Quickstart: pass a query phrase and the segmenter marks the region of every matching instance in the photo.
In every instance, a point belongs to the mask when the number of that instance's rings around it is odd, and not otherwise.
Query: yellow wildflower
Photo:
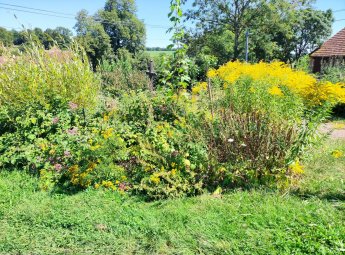
[[[291,166],[290,164],[289,168],[293,174],[299,175],[304,173],[304,166],[300,164],[299,160],[295,161]]]
[[[269,94],[276,96],[282,96],[284,95],[280,88],[278,86],[274,86],[269,89]]]
[[[154,174],[150,176],[150,181],[154,183],[154,184],[158,184],[160,181],[159,174],[155,173]]]
[[[335,158],[339,158],[343,156],[345,154],[341,151],[339,150],[335,150],[332,152],[332,156]]]
[[[68,169],[70,173],[74,173],[78,171],[79,167],[78,165],[74,165],[72,166]]]
[[[227,63],[219,68],[218,70],[209,70],[208,77],[218,76],[224,83],[224,88],[230,86],[242,77],[248,77],[263,84],[268,84],[272,87],[269,92],[273,95],[283,96],[283,93],[278,86],[278,85],[286,87],[289,91],[302,97],[308,104],[315,105],[319,105],[326,101],[333,103],[345,103],[345,85],[341,83],[322,82],[318,81],[315,77],[304,72],[294,70],[289,66],[281,62],[266,63],[262,62],[255,64],[250,64],[237,61]]]
[[[213,69],[210,69],[207,73],[207,77],[209,78],[213,78],[217,76],[217,70]]]
[[[110,128],[106,130],[103,132],[103,135],[104,139],[108,139],[113,136],[113,128]]]
[[[47,144],[43,143],[40,143],[39,146],[42,151],[46,151],[48,148]]]
[[[192,93],[195,95],[199,94],[202,90],[203,91],[207,90],[207,84],[206,82],[203,82],[199,83],[195,86],[192,89]]]

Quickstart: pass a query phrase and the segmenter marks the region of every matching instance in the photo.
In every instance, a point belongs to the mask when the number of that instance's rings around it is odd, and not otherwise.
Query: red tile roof
[[[311,57],[321,57],[340,56],[345,56],[345,28],[344,28],[327,41],[318,49],[311,54]]]

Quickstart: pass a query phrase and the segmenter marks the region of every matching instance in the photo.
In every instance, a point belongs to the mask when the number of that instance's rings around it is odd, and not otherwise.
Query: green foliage
[[[88,15],[87,11],[83,10],[77,14],[77,22],[75,26],[76,32],[77,32],[77,36],[76,40],[85,50],[94,69],[99,65],[102,59],[107,58],[111,58],[114,54],[110,43],[110,39],[109,35],[105,32],[103,27],[100,23],[95,21],[93,17],[89,16]]]
[[[149,81],[148,77],[143,70],[147,62],[147,58],[144,54],[143,56],[134,58],[128,51],[124,49],[120,49],[117,57],[115,61],[109,61],[104,59],[98,67],[97,70],[98,74],[101,76],[102,82],[102,90],[104,94],[114,97],[119,96],[124,92],[128,92],[128,90],[144,90],[148,88]]]
[[[27,29],[18,32],[14,30],[9,31],[3,28],[0,28],[0,41],[2,41],[5,46],[22,45],[30,44],[33,41],[38,44],[41,44],[48,50],[56,46],[62,49],[66,49],[71,46],[72,42],[73,33],[68,28],[62,27],[58,27],[54,29],[47,28],[44,32],[41,28]]]
[[[333,83],[340,83],[345,84],[345,66],[342,60],[336,60],[335,58],[335,61],[334,66],[329,66],[325,65],[319,78],[325,81],[329,81]],[[335,117],[339,117],[344,118],[345,116],[345,104],[340,104],[336,106],[335,106],[333,110],[333,114]]]
[[[163,71],[159,83],[172,89],[177,90],[184,89],[192,84],[192,79],[190,75],[190,71],[192,64],[191,60],[187,56],[187,52],[188,46],[183,41],[185,34],[184,30],[181,24],[183,13],[182,8],[182,4],[181,0],[170,0],[170,12],[168,16],[173,25],[167,32],[173,32],[172,40],[173,44],[169,45],[167,49],[172,49],[176,47],[172,58],[163,58]]]
[[[34,46],[26,48],[26,52],[19,56],[14,58],[9,58],[5,63],[0,66],[0,106],[6,108],[10,111],[19,113],[26,108],[37,103],[47,108],[53,108],[56,100],[67,104],[71,101],[77,104],[82,108],[91,109],[95,107],[99,90],[98,81],[90,69],[86,56],[77,47],[76,50],[47,52],[44,49]]]
[[[302,99],[284,90],[284,97],[268,94],[270,85],[258,84],[245,77],[225,89],[220,81],[213,80],[211,96],[204,88],[197,90],[193,87],[193,95],[181,88],[177,90],[162,88],[153,93],[145,88],[134,75],[132,57],[124,50],[115,63],[104,61],[99,71],[103,78],[103,93],[111,98],[105,97],[105,106],[97,97],[97,81],[87,65],[71,55],[62,62],[57,56],[48,57],[43,51],[36,49],[3,66],[3,78],[10,70],[15,79],[10,93],[1,92],[3,100],[0,117],[1,137],[0,141],[1,167],[8,169],[23,169],[41,177],[41,188],[73,192],[91,187],[125,191],[143,195],[148,199],[158,199],[198,194],[220,188],[228,190],[234,187],[246,187],[261,185],[286,188],[296,174],[289,167],[301,154],[308,141],[312,126],[305,124],[305,109]],[[124,84],[112,79],[108,85],[105,74],[124,75]],[[30,97],[22,96],[28,87],[33,92]],[[36,77],[27,83],[21,82],[28,77]],[[310,123],[316,123],[321,115],[314,118]],[[92,105],[100,106],[94,112]]]
[[[13,43],[13,34],[9,31],[8,31],[4,28],[0,27],[0,43],[7,47],[12,45]]]
[[[219,60],[219,64],[223,64],[231,59],[244,59],[245,53],[245,32],[249,28],[249,59],[253,62],[261,60],[270,61],[275,59],[279,59],[285,62],[293,62],[317,47],[326,39],[330,36],[333,19],[331,10],[323,11],[315,10],[312,5],[314,0],[300,1],[279,0],[275,1],[249,0],[234,0],[225,2],[202,0],[195,0],[191,9],[187,11],[186,19],[195,23],[195,27],[186,39],[191,46],[190,55],[195,56],[200,52],[216,56]]]
[[[305,175],[296,187],[296,192],[292,194],[283,194],[262,190],[250,191],[236,190],[228,194],[218,195],[205,195],[196,197],[153,202],[149,203],[114,192],[99,190],[89,190],[71,196],[63,194],[52,194],[39,190],[40,181],[20,171],[0,173],[0,213],[1,217],[0,228],[0,253],[9,254],[27,253],[44,254],[56,254],[61,253],[84,254],[92,250],[94,254],[126,254],[130,253],[149,254],[263,254],[343,254],[345,236],[344,211],[344,195],[343,182],[345,178],[344,165],[344,158],[334,159],[330,153],[337,148],[345,151],[344,141],[330,141],[319,146],[313,153],[307,163]]]
[[[110,38],[112,48],[114,53],[117,54],[117,51],[121,48],[125,48],[130,52],[135,54],[143,50],[144,50],[145,38],[145,27],[142,21],[137,18],[136,13],[136,6],[134,0],[107,0],[105,4],[104,9],[99,11],[96,17],[103,26],[105,31]]]
[[[295,69],[296,68],[298,70],[305,71],[303,72],[310,73],[311,70],[310,65],[310,59],[309,55],[308,55],[301,57],[296,63]]]
[[[345,83],[345,65],[340,61],[342,60],[338,61],[334,60],[339,63],[337,63],[336,62],[334,66],[329,66],[325,65],[325,69],[324,67],[321,74],[320,73],[320,78],[322,78],[324,80],[329,81],[333,83]]]

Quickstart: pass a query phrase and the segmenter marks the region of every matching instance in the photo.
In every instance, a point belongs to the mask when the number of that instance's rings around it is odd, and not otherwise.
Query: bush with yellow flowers
[[[260,84],[268,84],[267,92],[275,96],[284,96],[284,88],[304,99],[308,105],[319,105],[326,102],[337,103],[345,103],[345,84],[339,83],[334,84],[328,81],[319,81],[313,76],[302,71],[294,70],[286,64],[279,62],[266,63],[262,62],[255,64],[250,64],[237,61],[233,62],[229,62],[216,70],[210,70],[208,73],[208,77],[213,78],[218,78],[224,82],[224,87],[227,87],[244,77],[248,77],[254,81],[260,86]]]
[[[303,171],[298,159],[303,156],[304,149],[308,146],[314,137],[317,125],[327,117],[332,106],[345,100],[345,89],[343,84],[324,81],[319,81],[314,77],[304,72],[294,70],[281,62],[249,64],[236,61],[225,64],[218,69],[212,69],[207,73],[211,84],[201,83],[197,84],[192,90],[194,102],[201,108],[205,105],[209,108],[205,111],[204,120],[199,121],[197,125],[204,140],[208,145],[208,156],[210,164],[208,169],[206,182],[211,186],[220,186],[226,189],[230,187],[262,184],[283,187],[282,183],[289,181],[291,176],[300,175]]]
[[[2,78],[14,77],[10,90],[0,90],[0,168],[11,170],[24,170],[39,177],[42,189],[63,192],[75,192],[87,189],[103,189],[142,195],[148,199],[158,199],[200,194],[205,191],[209,192],[262,185],[281,188],[294,183],[303,172],[303,152],[313,139],[318,124],[325,118],[333,104],[345,101],[343,84],[317,80],[312,76],[300,71],[295,71],[280,62],[251,64],[231,62],[219,68],[208,72],[209,81],[196,84],[193,88],[169,88],[159,87],[155,92],[128,86],[128,91],[112,94],[105,90],[99,98],[98,81],[90,70],[86,62],[60,63],[53,59],[46,59],[40,63],[32,60],[27,68],[22,61],[12,61],[3,71]],[[35,92],[37,96],[23,97],[26,90]],[[86,84],[81,84],[79,78],[85,73]],[[49,76],[56,61],[58,70]],[[333,157],[343,157],[341,152],[333,152]],[[25,80],[27,84],[13,85]],[[74,73],[69,73],[69,64]],[[46,53],[38,51],[41,57]]]

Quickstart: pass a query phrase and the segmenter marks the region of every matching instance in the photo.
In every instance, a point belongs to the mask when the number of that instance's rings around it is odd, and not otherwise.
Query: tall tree
[[[299,58],[308,52],[314,47],[322,42],[330,33],[332,22],[332,15],[330,11],[325,12],[316,10],[311,7],[314,0],[194,0],[193,7],[188,13],[187,18],[196,24],[195,28],[192,32],[192,45],[196,45],[201,42],[206,42],[207,50],[211,50],[221,60],[225,58],[230,59],[240,59],[244,57],[245,32],[248,28],[250,31],[250,56],[252,60],[271,60],[275,58],[290,62]],[[213,38],[222,38],[218,44],[209,45]],[[233,47],[229,52],[229,45]],[[208,37],[207,41],[203,40]],[[214,49],[216,45],[218,49]]]
[[[194,0],[193,7],[195,7],[187,12],[187,19],[195,22],[200,34],[201,33],[230,30],[233,34],[233,59],[239,58],[241,53],[241,44],[242,46],[241,38],[244,34],[246,29],[256,22],[256,20],[260,15],[258,12],[264,0],[230,0],[232,1],[224,0]]]
[[[111,46],[115,54],[120,48],[125,48],[130,52],[135,54],[139,51],[143,50],[145,46],[145,27],[142,21],[139,20],[136,15],[136,9],[135,0],[108,0],[105,5],[104,9],[98,12],[96,16],[96,20],[99,20],[102,24],[106,33],[109,35],[111,42]]]
[[[76,18],[77,20],[75,27],[74,27],[77,33],[77,40],[84,48],[91,62],[94,70],[96,67],[103,58],[110,57],[114,54],[113,53],[110,42],[110,38],[104,29],[101,23],[95,21],[94,17],[88,15],[87,10],[83,10],[78,13]]]

